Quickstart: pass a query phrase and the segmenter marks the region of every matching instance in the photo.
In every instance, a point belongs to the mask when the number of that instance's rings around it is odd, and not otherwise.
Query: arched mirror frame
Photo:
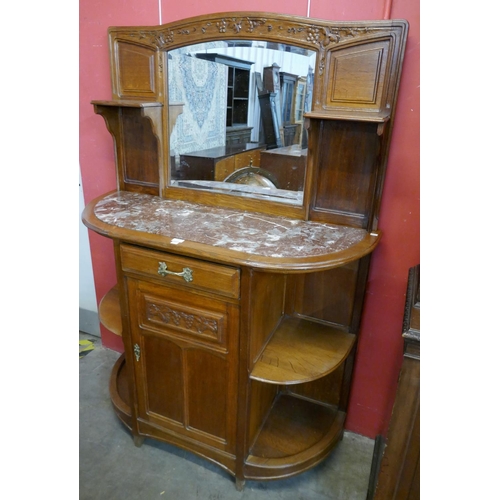
[[[111,27],[108,32],[111,59],[113,102],[94,101],[95,111],[104,116],[109,129],[118,128],[118,118],[113,122],[103,110],[107,106],[139,108],[143,117],[148,119],[158,146],[157,154],[153,155],[152,168],[158,168],[157,180],[152,182],[128,181],[120,166],[126,161],[117,143],[118,188],[155,194],[168,198],[274,214],[303,219],[313,218],[327,222],[352,224],[371,229],[375,228],[393,121],[393,117],[408,26],[406,21],[368,21],[338,22],[259,12],[234,12],[200,16],[153,27]],[[169,122],[175,118],[168,105],[167,51],[200,42],[235,39],[265,41],[288,44],[317,51],[312,111],[305,117],[309,122],[309,137],[303,205],[298,206],[169,186]],[[331,200],[317,200],[323,196],[318,187],[333,182],[323,178],[327,168],[318,166],[319,149],[329,142],[324,138],[325,120],[330,120],[373,125],[369,133],[377,132],[377,144],[370,150],[376,164],[367,184],[367,193],[362,203],[370,207],[361,209],[362,217],[343,208],[338,209]],[[358,85],[360,76],[366,79]]]

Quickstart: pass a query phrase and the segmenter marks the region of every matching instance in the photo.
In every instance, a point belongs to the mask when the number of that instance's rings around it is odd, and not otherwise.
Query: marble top
[[[184,242],[194,242],[264,257],[289,258],[320,256],[340,252],[348,249],[365,239],[368,234],[363,229],[312,222],[231,209],[215,207],[175,200],[165,199],[157,196],[121,191],[106,196],[95,205],[94,214],[102,222],[125,229],[159,235],[171,240],[170,243],[180,245]]]

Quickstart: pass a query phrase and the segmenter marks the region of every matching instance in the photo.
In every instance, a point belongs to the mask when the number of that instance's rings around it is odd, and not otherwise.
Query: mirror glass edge
[[[272,42],[295,46],[313,52],[315,56],[314,75],[318,72],[320,58],[319,44],[315,41],[308,40],[305,31],[321,27],[321,21],[293,16],[260,14],[269,22],[273,22],[277,25],[281,22],[285,21],[301,28],[290,28],[286,30],[276,31],[272,34],[259,32],[243,33],[228,32],[200,34],[202,30],[196,29],[194,34],[188,34],[182,39],[173,41],[159,50],[163,58],[165,70],[163,76],[164,80],[165,124],[169,123],[170,113],[168,107],[169,98],[167,80],[168,82],[167,57],[169,51],[199,43],[214,41],[230,41],[234,40]],[[165,152],[163,166],[164,170],[160,187],[161,196],[168,198],[184,199],[211,205],[232,208],[242,207],[264,213],[275,213],[296,218],[305,218],[309,198],[307,187],[308,172],[310,168],[309,151],[307,155],[304,179],[304,193],[301,204],[291,204],[253,198],[242,198],[229,194],[216,193],[171,185],[170,166],[169,158],[170,154],[169,133],[169,127],[165,126],[164,136]],[[181,21],[166,24],[156,27],[162,30],[175,30],[180,33],[184,27],[208,21],[201,18],[192,18]],[[312,99],[314,104],[319,87],[315,80]],[[234,16],[223,14],[220,19],[225,19]],[[214,22],[213,18],[207,22]]]

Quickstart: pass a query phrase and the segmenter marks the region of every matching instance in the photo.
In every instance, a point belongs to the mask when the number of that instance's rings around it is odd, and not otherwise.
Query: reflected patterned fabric
[[[225,145],[225,136],[227,93],[227,70],[226,66],[186,55],[173,55],[169,61],[169,102],[182,102],[184,105],[182,114],[178,117],[175,127],[171,134],[171,142],[172,154],[182,154]]]

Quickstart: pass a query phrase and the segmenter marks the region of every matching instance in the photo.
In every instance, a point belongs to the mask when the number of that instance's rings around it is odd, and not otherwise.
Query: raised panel
[[[159,416],[181,424],[184,420],[183,411],[184,404],[183,391],[183,370],[182,349],[174,343],[165,338],[160,338],[152,336],[142,336],[141,357],[145,375],[143,382],[143,392],[145,399],[145,413],[151,416]]]
[[[232,310],[231,306],[219,301],[212,301],[208,298],[177,289],[139,281],[135,300],[135,306],[139,311],[137,318],[138,326],[143,330],[155,331],[159,334],[167,334],[171,337],[207,346],[222,352],[227,352],[227,324],[229,315]]]
[[[228,438],[228,429],[231,425],[230,411],[234,409],[229,407],[229,399],[231,392],[229,384],[234,382],[228,376],[229,372],[227,358],[216,353],[198,349],[193,348],[185,350],[186,368],[186,392],[187,406],[186,424],[189,429],[194,429],[215,438],[219,439],[222,443],[226,443]],[[236,401],[232,401],[233,406]]]
[[[328,65],[329,69],[324,103],[325,109],[334,108],[363,108],[373,111],[381,111],[385,106],[383,101],[385,85],[389,77],[386,73],[390,44],[388,39],[361,45],[357,45],[331,51],[328,55]]]
[[[124,42],[117,42],[116,47],[118,64],[117,71],[117,91],[120,97],[131,96],[154,96],[156,92],[155,87],[155,51],[152,49]]]
[[[149,120],[145,120],[140,114],[140,110],[123,108],[121,113],[122,140],[124,183],[136,183],[151,186],[158,186],[159,182],[159,166],[158,143]]]
[[[163,300],[157,297],[148,295],[142,295],[143,304],[142,309],[144,314],[143,323],[146,326],[172,330],[172,331],[184,336],[188,336],[194,339],[222,344],[225,340],[223,336],[224,332],[225,312],[218,312],[214,313],[169,300]]]
[[[367,228],[373,208],[374,196],[377,177],[377,163],[380,146],[380,138],[377,134],[377,125],[372,123],[337,120],[333,121],[324,121],[318,149],[317,178],[313,193],[313,203],[311,209],[311,220],[318,220],[326,222],[353,225],[360,227]]]

